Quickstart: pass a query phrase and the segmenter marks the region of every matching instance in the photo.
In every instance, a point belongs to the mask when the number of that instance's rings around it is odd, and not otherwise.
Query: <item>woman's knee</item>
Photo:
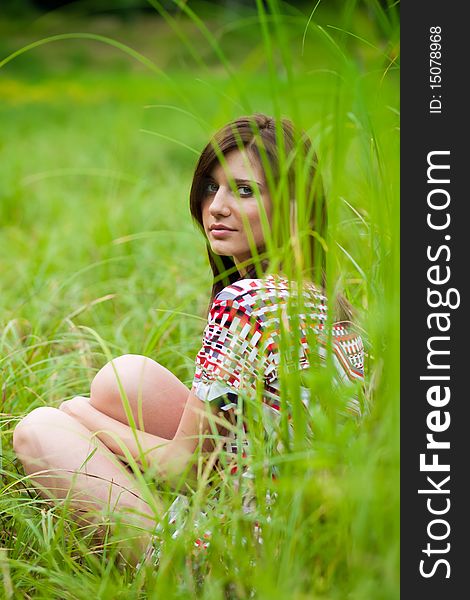
[[[61,411],[52,407],[42,406],[34,409],[23,418],[16,426],[13,433],[13,449],[18,454],[24,453],[25,449],[30,447],[36,441],[41,430],[49,427],[59,419],[61,419]]]
[[[103,408],[115,404],[122,405],[123,394],[128,397],[133,395],[138,384],[139,372],[143,377],[143,372],[146,362],[152,360],[141,355],[130,354],[126,354],[113,359],[102,367],[95,376],[92,381],[90,390],[91,402],[96,408]]]
[[[154,434],[168,439],[172,437],[176,431],[188,396],[189,391],[184,384],[167,369],[152,359],[143,355],[127,354],[114,359],[108,363],[100,370],[92,381],[90,393],[90,402],[93,407],[113,418],[127,424],[128,420],[128,414],[125,405],[127,401],[136,423],[139,428]]]

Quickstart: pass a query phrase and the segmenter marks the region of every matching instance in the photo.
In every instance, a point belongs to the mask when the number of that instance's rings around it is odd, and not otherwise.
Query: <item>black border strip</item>
[[[470,255],[467,245],[470,234],[470,203],[465,185],[470,166],[464,146],[468,128],[468,110],[464,108],[467,73],[467,41],[470,37],[470,30],[463,15],[456,10],[461,4],[429,0],[425,2],[404,2],[401,7],[402,62],[401,67],[401,426],[401,598],[451,599],[468,597],[467,577],[470,573],[470,564],[467,537],[470,532],[468,517],[470,473],[469,462],[470,449],[469,386],[466,375],[470,373],[470,329],[464,316],[470,275]],[[430,71],[430,60],[432,27],[441,29],[441,66]],[[433,434],[433,440],[450,443],[450,448],[427,449],[427,434]],[[449,470],[427,471],[420,467],[420,454],[425,464],[449,465]],[[460,307],[429,306],[440,302],[437,292],[428,299],[428,288],[441,293],[443,300]],[[440,74],[442,87],[431,88],[430,76]],[[451,166],[448,170],[436,168],[426,174],[430,163]],[[435,230],[427,221],[429,213],[432,225],[442,226],[450,219],[447,227]],[[448,206],[441,209],[431,208],[428,203],[444,206],[449,198]],[[430,349],[450,352],[446,354],[430,354]],[[448,277],[447,283],[431,283],[430,279],[442,281]],[[445,403],[445,386],[451,395]],[[442,317],[429,317],[433,313],[442,313]],[[419,379],[423,376],[448,379]],[[434,393],[428,390],[435,385]]]

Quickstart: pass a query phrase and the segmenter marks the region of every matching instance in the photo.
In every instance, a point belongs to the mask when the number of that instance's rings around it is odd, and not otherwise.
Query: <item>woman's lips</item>
[[[234,230],[223,228],[215,228],[210,230],[210,232],[214,238],[218,239],[222,239],[229,236],[230,234],[234,233]]]

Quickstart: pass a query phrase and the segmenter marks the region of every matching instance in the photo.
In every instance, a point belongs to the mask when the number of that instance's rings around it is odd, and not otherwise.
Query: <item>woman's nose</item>
[[[218,216],[220,215],[226,217],[230,215],[229,196],[227,192],[223,187],[219,187],[210,204],[209,210],[212,216]]]

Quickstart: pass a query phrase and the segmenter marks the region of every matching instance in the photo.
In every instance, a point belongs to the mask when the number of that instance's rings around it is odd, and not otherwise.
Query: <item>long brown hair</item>
[[[288,223],[296,218],[296,196],[300,179],[306,196],[309,200],[306,204],[309,214],[304,216],[309,228],[307,253],[309,257],[309,278],[324,283],[322,274],[324,270],[324,248],[327,225],[327,217],[325,199],[321,182],[317,172],[317,159],[310,140],[305,133],[296,130],[292,122],[284,118],[277,121],[271,117],[259,113],[249,116],[243,116],[226,125],[216,133],[203,150],[196,165],[190,193],[190,208],[192,216],[205,235],[202,218],[202,202],[204,198],[206,182],[211,172],[224,155],[234,149],[245,150],[257,161],[264,173],[272,199],[276,197],[276,210],[282,210]],[[247,270],[242,278],[231,257],[214,255],[207,241],[207,252],[214,277],[211,300],[227,285],[245,277],[255,277],[259,270],[264,273],[269,267],[268,257],[261,255]],[[295,234],[290,236],[289,244],[297,242]],[[282,236],[277,235],[277,245],[283,244]],[[299,165],[301,165],[302,172],[299,178]],[[299,249],[293,253],[299,257]]]

